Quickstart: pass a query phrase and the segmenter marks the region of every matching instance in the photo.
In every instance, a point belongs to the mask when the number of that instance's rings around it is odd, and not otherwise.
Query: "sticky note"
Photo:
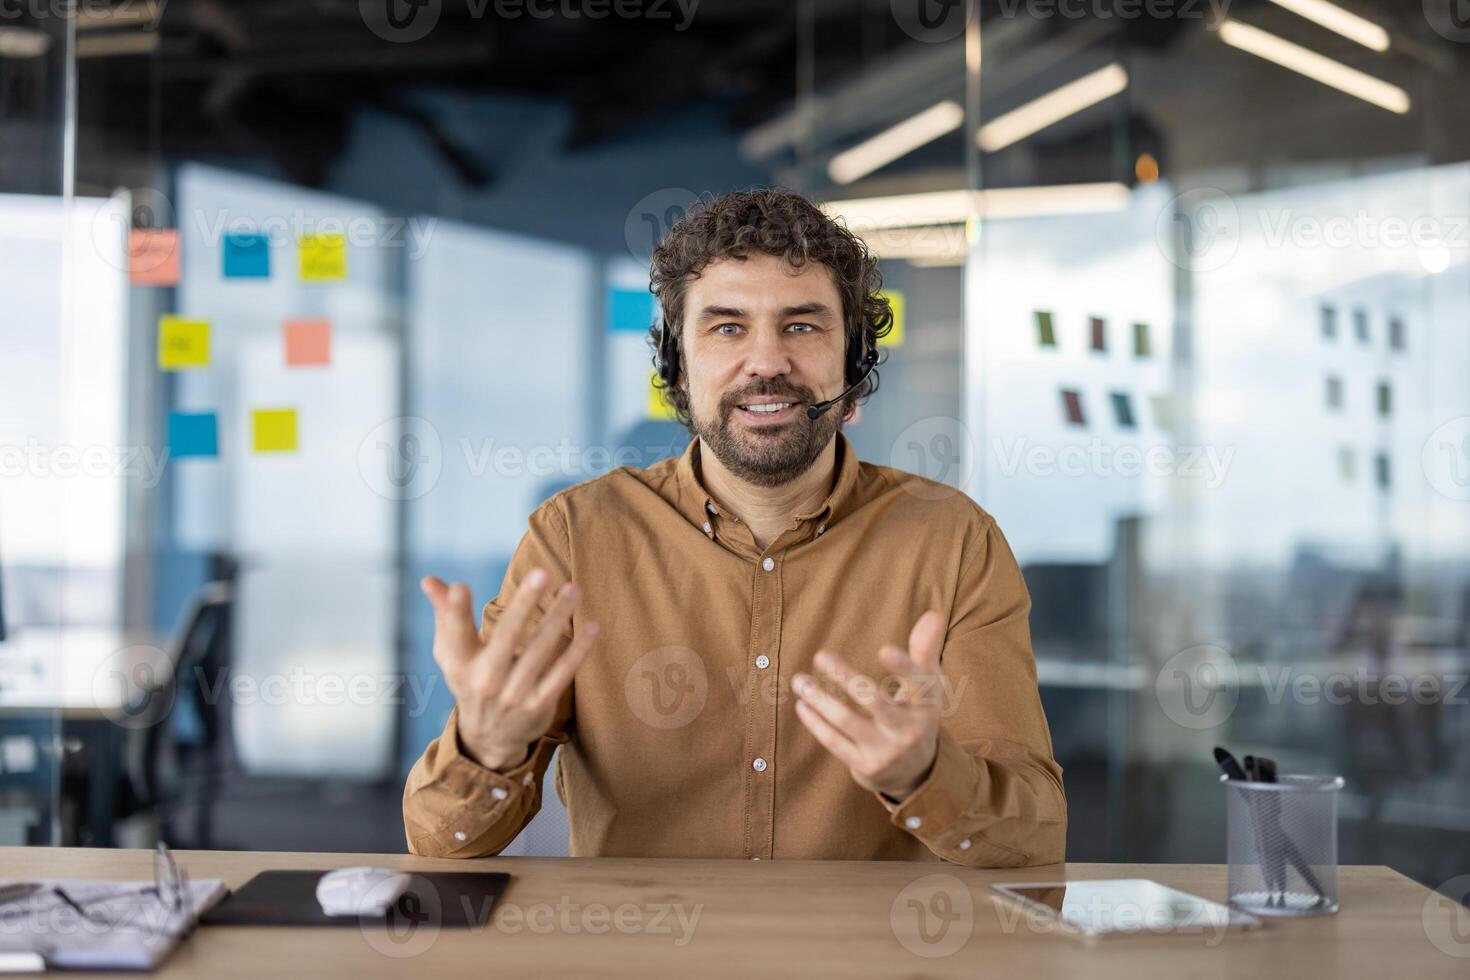
[[[906,311],[905,295],[901,292],[896,290],[881,290],[880,295],[888,299],[893,316],[892,331],[885,337],[879,339],[879,347],[897,347],[903,343],[905,329]]]
[[[672,420],[676,419],[676,414],[673,408],[664,402],[662,389],[655,387],[654,383],[659,377],[657,372],[651,372],[649,376],[648,398],[646,408],[646,417],[652,419],[665,419]]]
[[[252,412],[252,443],[254,452],[259,453],[286,452],[295,452],[298,447],[297,412],[293,407],[289,409],[257,409]]]
[[[331,322],[324,318],[299,318],[285,321],[283,330],[286,361],[286,366],[310,366],[330,364]]]
[[[613,288],[608,291],[608,317],[607,326],[610,331],[623,331],[641,333],[646,333],[654,321],[655,313],[654,297],[645,289],[639,290]]]
[[[347,276],[346,250],[346,239],[344,234],[303,234],[299,239],[300,278],[307,282],[341,280]]]
[[[135,229],[130,232],[128,250],[130,282],[135,285],[154,286],[177,286],[180,273],[180,238],[177,229]]]
[[[228,278],[268,278],[270,274],[269,241],[266,236],[257,234],[227,234],[223,242],[223,275]]]
[[[158,363],[161,370],[174,371],[208,367],[210,359],[210,323],[206,320],[192,320],[170,315],[160,317],[158,335]]]
[[[195,413],[169,412],[167,425],[169,457],[177,459],[190,457],[205,458],[218,457],[218,430],[216,413]]]

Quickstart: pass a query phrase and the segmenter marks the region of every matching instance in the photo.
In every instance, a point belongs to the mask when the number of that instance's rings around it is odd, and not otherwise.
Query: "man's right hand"
[[[558,703],[599,632],[596,622],[585,625],[558,656],[558,640],[581,596],[576,586],[569,582],[560,591],[534,631],[530,622],[550,577],[539,567],[525,577],[486,640],[482,640],[474,618],[469,588],[459,583],[449,586],[432,575],[420,583],[435,612],[434,658],[441,668],[458,707],[458,730],[461,749],[485,768],[506,771],[524,762],[530,747],[550,726]]]

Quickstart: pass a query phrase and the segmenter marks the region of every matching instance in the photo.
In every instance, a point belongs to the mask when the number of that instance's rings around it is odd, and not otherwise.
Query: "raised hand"
[[[478,763],[490,769],[506,770],[523,763],[531,744],[549,729],[559,700],[594,643],[599,627],[594,621],[581,628],[564,650],[558,653],[558,641],[580,599],[580,590],[570,582],[564,585],[537,626],[530,623],[550,577],[538,567],[521,582],[508,607],[485,638],[477,628],[468,587],[459,583],[449,586],[436,577],[425,577],[420,585],[435,610],[434,658],[443,672],[458,707],[458,732],[462,750]]]
[[[943,615],[931,610],[922,615],[911,631],[908,652],[890,644],[880,648],[880,660],[896,683],[893,691],[851,668],[842,658],[832,651],[820,650],[814,658],[815,667],[845,691],[853,706],[821,687],[812,676],[800,672],[793,680],[797,716],[818,741],[847,767],[858,785],[901,802],[925,780],[936,758],[942,710],[942,677],[939,660],[945,632]]]

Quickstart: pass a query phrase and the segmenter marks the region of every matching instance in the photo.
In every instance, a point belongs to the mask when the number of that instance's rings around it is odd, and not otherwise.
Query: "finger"
[[[435,623],[435,651],[445,657],[463,661],[472,658],[479,649],[479,640],[470,610],[471,600],[469,589],[460,582],[448,587],[442,580],[431,576],[421,581],[421,586],[434,609]]]
[[[855,703],[861,706],[870,714],[876,717],[893,712],[894,706],[882,697],[877,682],[849,666],[843,658],[829,651],[819,651],[814,659],[814,665],[839,685]]]
[[[945,633],[945,619],[938,611],[930,610],[924,613],[916,623],[910,634],[908,652],[920,671],[937,674],[940,668],[940,654]]]
[[[559,699],[572,680],[577,669],[590,653],[600,629],[596,622],[591,622],[578,632],[567,648],[543,675],[536,687],[532,699],[535,706],[543,706]]]
[[[830,725],[852,741],[862,743],[872,738],[874,733],[872,720],[856,711],[820,687],[811,676],[803,673],[793,678],[793,688],[798,696],[798,704],[805,704],[816,712]]]
[[[813,708],[804,701],[798,701],[796,705],[796,715],[822,746],[850,769],[855,769],[860,761],[860,754],[856,746],[840,732],[834,728]]]
[[[517,588],[508,606],[491,631],[486,668],[492,675],[503,676],[510,664],[520,643],[521,634],[534,611],[549,580],[549,575],[544,569],[534,568]]]
[[[515,661],[505,685],[505,694],[512,699],[523,697],[533,689],[536,682],[559,650],[561,636],[581,596],[580,590],[571,582],[565,584],[540,624],[533,639]]]
[[[915,684],[915,666],[913,661],[903,649],[893,644],[886,644],[879,651],[880,661],[888,673],[883,679],[881,694],[889,704],[904,704],[912,701]]]

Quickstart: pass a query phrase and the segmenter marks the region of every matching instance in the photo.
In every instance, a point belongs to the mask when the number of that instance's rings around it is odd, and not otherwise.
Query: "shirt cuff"
[[[474,848],[480,837],[508,820],[517,818],[535,804],[534,783],[562,739],[542,735],[531,746],[527,758],[513,769],[502,772],[486,768],[463,753],[460,749],[456,707],[438,743],[438,756],[432,791],[447,804],[439,812],[447,814],[449,819],[433,832],[416,839],[420,849],[447,856]]]
[[[940,729],[935,761],[926,779],[901,803],[895,803],[879,794],[878,798],[889,812],[891,824],[915,836],[938,856],[959,863],[973,863],[972,848],[977,842],[965,832],[963,816],[977,796],[977,768],[972,757],[948,731]]]

